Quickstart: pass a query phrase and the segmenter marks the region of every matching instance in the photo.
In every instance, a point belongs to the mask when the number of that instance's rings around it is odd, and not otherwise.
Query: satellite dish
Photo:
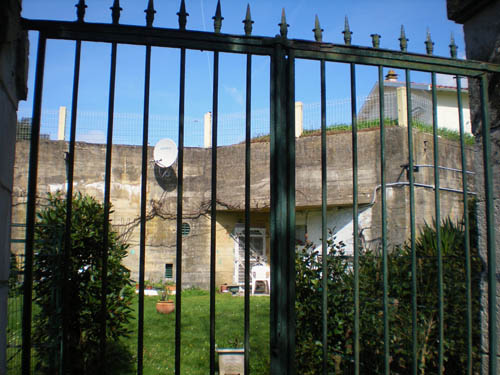
[[[164,168],[168,168],[174,163],[177,158],[178,150],[176,145],[173,139],[165,138],[158,141],[154,148],[153,155],[154,161],[159,167]]]

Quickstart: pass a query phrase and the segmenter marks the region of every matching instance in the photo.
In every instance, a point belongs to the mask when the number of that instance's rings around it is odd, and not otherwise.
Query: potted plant
[[[244,356],[245,350],[241,347],[242,345],[236,337],[230,344],[231,348],[226,348],[216,349],[219,356],[219,375],[239,374],[244,375]]]
[[[164,287],[166,291],[167,289],[170,294],[175,294],[176,292],[176,286],[175,282],[171,281],[167,281],[164,283]]]
[[[174,301],[170,299],[171,290],[168,286],[163,283],[161,285],[161,290],[159,291],[160,299],[157,301],[156,306],[156,310],[158,313],[165,314],[169,314],[174,311],[175,307]]]

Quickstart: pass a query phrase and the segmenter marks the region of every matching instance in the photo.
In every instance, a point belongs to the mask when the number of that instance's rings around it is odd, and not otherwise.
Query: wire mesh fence
[[[7,373],[15,375],[21,373],[21,359],[22,337],[22,315],[23,301],[22,285],[24,266],[24,254],[15,254],[11,253],[9,281],[9,295],[7,309],[7,348],[6,352],[7,358]]]
[[[76,140],[82,142],[106,144],[107,133],[108,114],[104,112],[80,111],[77,115],[77,127]],[[143,119],[142,113],[115,113],[113,120],[113,144],[142,145]],[[218,120],[218,145],[223,146],[242,143],[245,139],[246,116],[244,112],[220,114]],[[211,137],[211,122],[207,123],[207,115],[203,116],[186,116],[184,121],[185,131],[185,147],[210,147]],[[61,117],[60,110],[43,110],[42,114],[41,127],[41,138],[53,140],[69,140],[70,114]],[[178,139],[178,117],[153,114],[149,118],[149,144],[153,145],[162,138]],[[351,126],[352,120],[351,99],[335,99],[326,102],[327,125],[330,128]],[[358,111],[357,115],[359,128],[379,126],[379,98],[377,94],[357,98]],[[301,103],[302,110],[296,113],[296,121],[306,133],[321,129],[321,103]],[[430,93],[414,93],[412,97],[412,117],[414,122],[427,125],[432,124],[432,105]],[[251,138],[268,137],[270,126],[270,117],[269,108],[252,110],[251,119]],[[401,113],[401,105],[398,101],[398,94],[394,91],[384,93],[385,110],[384,117],[388,125],[395,124],[407,115]],[[30,139],[31,120],[29,111],[19,111],[17,140]],[[208,114],[208,120],[212,117]]]

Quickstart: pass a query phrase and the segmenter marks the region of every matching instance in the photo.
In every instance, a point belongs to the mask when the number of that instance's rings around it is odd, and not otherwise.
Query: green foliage
[[[327,134],[334,133],[344,132],[348,131],[352,131],[352,125],[348,124],[333,124],[326,127]],[[357,129],[359,130],[376,128],[380,127],[380,121],[377,119],[373,120],[357,121]],[[318,129],[316,130],[304,130],[302,136],[320,135],[322,131]],[[384,126],[388,127],[397,126],[397,120],[386,118],[384,121]]]
[[[460,141],[460,133],[457,131],[444,128],[438,128],[438,135],[446,139],[458,142]],[[352,131],[352,126],[349,124],[333,124],[326,127],[327,134],[339,133]],[[357,126],[358,130],[380,128],[380,121],[376,119],[374,120],[358,121]],[[433,126],[431,125],[414,121],[412,123],[413,128],[423,133],[433,134]],[[322,133],[320,129],[315,129],[311,130],[304,130],[301,137],[314,136],[318,136]],[[269,142],[270,138],[268,134],[263,134],[252,138],[252,142]],[[467,145],[474,145],[475,141],[474,136],[464,132],[464,143]],[[385,127],[393,127],[398,125],[398,120],[386,118],[384,122]]]
[[[10,253],[10,266],[8,283],[9,293],[9,298],[14,297],[15,297],[20,294],[21,290],[21,286],[18,279],[19,278],[20,270],[17,262],[17,258],[15,254],[14,253]]]
[[[72,202],[71,235],[71,250],[67,264],[64,255],[66,251],[63,240],[66,216],[66,201],[59,192],[55,195],[48,195],[48,206],[37,213],[37,225],[35,231],[34,288],[35,295],[34,300],[38,307],[34,320],[33,343],[36,351],[37,373],[50,374],[59,374],[60,351],[62,336],[63,318],[67,319],[69,326],[67,333],[70,357],[71,374],[91,374],[101,367],[99,349],[101,321],[106,318],[109,361],[113,361],[113,368],[118,368],[117,358],[122,358],[122,363],[127,361],[128,352],[120,350],[119,338],[129,334],[128,323],[132,316],[131,302],[133,297],[129,270],[122,265],[128,245],[119,242],[116,233],[109,229],[108,236],[108,263],[106,298],[107,310],[105,318],[101,313],[101,300],[104,209],[103,205],[90,196],[75,195]],[[66,288],[69,308],[65,317],[62,308],[64,288]],[[123,354],[117,355],[117,351]]]
[[[438,128],[438,135],[446,139],[447,139],[459,142],[460,140],[460,135],[459,131],[452,130],[445,128]],[[418,122],[412,122],[412,126],[418,130],[426,133],[433,134],[433,126],[431,125]],[[464,133],[464,143],[467,145],[474,145],[475,141],[474,136],[468,133]]]
[[[299,372],[304,375],[318,374],[321,368],[322,354],[322,318],[322,293],[321,282],[322,265],[317,251],[310,244],[296,253],[296,359]],[[327,282],[328,298],[328,326],[329,368],[335,368],[339,363],[347,364],[352,356],[352,319],[353,315],[352,274],[349,270],[350,264],[344,254],[345,245],[341,242],[337,244],[331,235],[327,242],[328,246],[327,268],[329,277]]]
[[[444,307],[444,365],[446,374],[466,374],[467,363],[466,290],[464,244],[464,229],[461,223],[455,224],[447,218],[440,226],[443,267]],[[344,244],[336,242],[331,236],[328,242],[328,367],[336,374],[351,373],[353,368],[353,291],[354,279],[350,259],[343,256]],[[296,261],[297,280],[296,284],[297,348],[297,366],[301,374],[319,374],[322,365],[321,276],[321,263],[318,252],[309,247],[297,252]],[[417,272],[417,311],[418,365],[420,374],[437,373],[439,332],[437,255],[436,226],[425,225],[416,242]],[[361,251],[359,266],[360,304],[360,366],[362,374],[378,374],[384,372],[383,267],[381,255],[371,251]],[[391,373],[410,373],[412,364],[411,246],[406,245],[399,248],[392,249],[388,257],[389,281],[388,306],[390,335],[390,359]],[[471,236],[471,267],[474,278],[472,282],[473,369],[478,370],[479,360],[480,323],[479,278],[482,267],[475,244],[476,237],[473,230]]]

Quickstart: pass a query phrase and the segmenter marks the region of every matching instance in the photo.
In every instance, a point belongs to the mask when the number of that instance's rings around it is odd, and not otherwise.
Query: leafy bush
[[[19,280],[19,274],[21,273],[18,265],[17,258],[15,254],[11,252],[10,255],[9,280],[8,278],[9,297],[15,297],[19,295],[21,291]]]
[[[66,199],[59,193],[54,195],[49,194],[47,207],[37,213],[37,225],[35,231],[34,282],[34,300],[38,307],[34,318],[33,343],[36,351],[37,365],[37,373],[52,374],[60,374],[59,370],[63,323],[63,288],[67,287],[67,303],[69,307],[66,317],[69,326],[67,333],[70,358],[70,374],[90,374],[101,367],[99,338],[102,318],[101,311],[101,297],[104,209],[103,205],[90,196],[74,195],[72,205],[71,232],[71,253],[66,268],[67,279],[63,279],[64,272],[64,232],[66,216]],[[119,359],[115,352],[121,346],[118,339],[129,334],[127,325],[132,316],[131,303],[133,296],[129,270],[122,265],[128,245],[118,242],[116,233],[109,229],[108,238],[108,262],[106,300],[106,337],[108,341],[108,361]],[[121,357],[126,359],[128,354],[122,350]]]
[[[444,365],[446,374],[466,374],[467,355],[466,298],[464,240],[464,229],[462,224],[455,224],[447,218],[441,225],[441,248],[443,259],[444,317]],[[344,256],[344,243],[336,243],[334,236],[328,239],[328,368],[336,374],[352,373],[354,358],[353,352],[354,318],[353,290],[354,280],[350,259]],[[322,366],[322,292],[321,287],[322,267],[318,252],[310,246],[296,252],[296,310],[297,324],[296,354],[297,366],[301,374],[318,374]],[[425,225],[416,242],[417,270],[417,308],[418,366],[420,374],[437,373],[439,331],[436,226]],[[360,366],[362,374],[378,374],[384,372],[383,267],[381,255],[371,251],[361,251],[359,266],[360,304]],[[411,246],[405,245],[391,250],[388,259],[389,295],[390,361],[391,373],[410,373],[412,363]],[[471,246],[471,266],[474,279],[472,283],[473,355],[474,370],[478,370],[479,360],[480,323],[479,278],[482,267],[476,246]],[[472,232],[471,241],[475,245],[475,236]]]

